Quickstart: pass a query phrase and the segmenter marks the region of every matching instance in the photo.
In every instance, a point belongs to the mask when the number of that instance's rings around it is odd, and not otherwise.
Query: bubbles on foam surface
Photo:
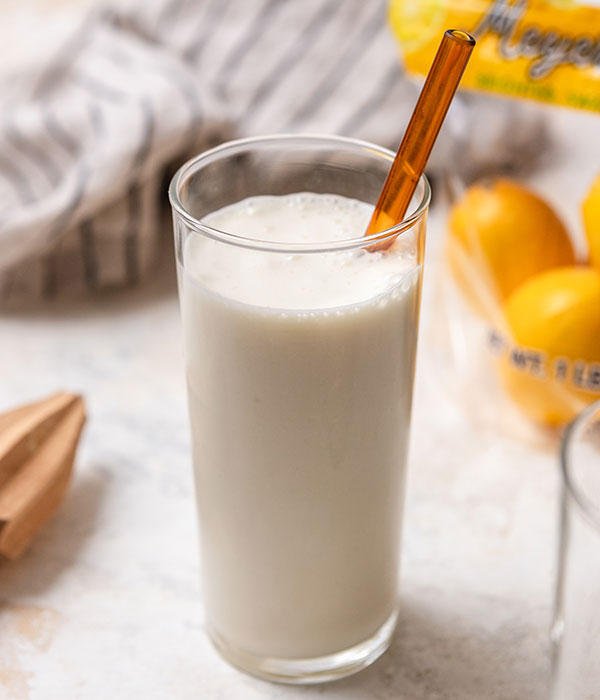
[[[373,207],[365,202],[336,195],[306,192],[300,192],[281,196],[263,195],[249,198],[223,208],[208,215],[205,219],[208,224],[218,229],[246,238],[293,244],[322,243],[342,241],[360,237],[367,227]]]
[[[414,245],[414,239],[404,239],[402,246],[395,246],[384,253],[367,251],[362,246],[318,253],[299,253],[256,251],[220,243],[194,240],[189,241],[198,244],[195,267],[204,284],[227,297],[246,303],[273,309],[288,309],[295,319],[305,309],[317,309],[317,318],[322,319],[326,308],[330,318],[352,315],[368,304],[387,304],[409,289],[415,277],[403,284],[403,280],[415,265],[408,253]],[[281,196],[259,196],[233,204],[209,215],[210,225],[242,237],[258,240],[296,244],[325,243],[359,238],[365,230],[373,208],[362,202],[337,196],[304,192]]]

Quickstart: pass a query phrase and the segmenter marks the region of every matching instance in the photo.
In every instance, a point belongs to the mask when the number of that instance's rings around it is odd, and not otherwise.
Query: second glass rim
[[[212,239],[244,248],[270,252],[277,252],[289,254],[310,253],[321,253],[356,248],[366,248],[375,241],[383,241],[396,236],[413,227],[426,213],[431,200],[431,189],[425,174],[419,178],[419,183],[422,187],[422,196],[415,210],[393,227],[369,236],[321,243],[292,243],[265,241],[243,237],[211,227],[189,213],[180,198],[180,191],[183,180],[191,171],[204,161],[208,164],[231,150],[232,156],[236,152],[261,144],[274,144],[295,141],[318,142],[345,145],[382,157],[392,164],[395,154],[390,150],[367,141],[343,136],[315,133],[281,133],[230,140],[197,155],[185,162],[177,171],[171,180],[168,192],[171,205],[174,211],[185,220],[186,224],[193,230]]]
[[[600,504],[596,503],[583,492],[573,476],[571,462],[571,445],[593,416],[600,413],[600,399],[584,408],[567,427],[562,437],[560,451],[560,465],[563,484],[563,489],[568,492],[584,515],[596,527],[600,531]]]

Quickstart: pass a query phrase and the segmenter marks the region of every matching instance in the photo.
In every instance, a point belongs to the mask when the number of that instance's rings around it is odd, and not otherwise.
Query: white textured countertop
[[[62,305],[0,318],[0,411],[64,388],[85,393],[89,416],[77,458],[74,480],[60,509],[21,561],[0,562],[0,698],[8,700],[119,700],[123,699],[294,700],[301,698],[393,700],[539,700],[545,698],[556,529],[558,476],[554,451],[539,450],[474,426],[459,410],[429,368],[429,348],[421,337],[405,522],[401,616],[391,649],[367,671],[333,684],[302,688],[273,685],[245,676],[223,662],[205,638],[199,589],[194,504],[176,292],[170,261],[162,275],[147,287],[78,305]],[[431,306],[431,274],[426,272],[425,323]],[[432,222],[432,258],[439,233]],[[551,187],[550,174],[539,179],[542,187]]]
[[[197,570],[195,519],[176,292],[173,280],[166,277],[150,287],[81,306],[5,318],[0,321],[1,409],[65,388],[85,393],[89,417],[77,458],[75,477],[63,505],[21,561],[0,563],[0,697],[14,700],[138,698],[277,699],[322,696],[326,698],[542,699],[554,545],[555,457],[477,434],[430,377],[418,372],[406,516],[402,585],[403,610],[393,647],[374,667],[351,679],[311,689],[279,687],[245,677],[222,662],[204,636]]]

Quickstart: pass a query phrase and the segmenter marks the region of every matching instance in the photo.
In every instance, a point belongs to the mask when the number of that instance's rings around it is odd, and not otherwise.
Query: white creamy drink
[[[246,249],[193,234],[186,241],[180,284],[201,541],[204,590],[208,624],[213,636],[240,652],[266,657],[307,658],[339,652],[367,640],[395,614],[400,543],[402,502],[417,332],[420,269],[399,238],[385,254],[356,248],[328,253],[282,253]],[[362,236],[372,212],[372,206],[337,195],[300,194],[251,198],[222,209],[202,219],[208,226],[250,239],[305,244],[347,240]]]

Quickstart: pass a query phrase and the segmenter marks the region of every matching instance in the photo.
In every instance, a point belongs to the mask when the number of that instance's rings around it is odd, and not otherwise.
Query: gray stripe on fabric
[[[140,187],[136,184],[132,184],[128,189],[127,197],[128,215],[127,231],[124,240],[124,248],[126,279],[129,284],[133,285],[139,281],[138,239],[140,212]]]
[[[85,284],[90,288],[97,287],[99,276],[98,264],[96,247],[94,230],[92,220],[86,219],[81,224],[79,228],[79,236],[82,254],[84,279]]]
[[[139,104],[143,118],[143,131],[141,139],[133,161],[133,167],[139,171],[143,166],[150,152],[154,135],[156,119],[154,109],[150,99],[143,97],[139,100]]]
[[[78,167],[77,176],[77,182],[71,199],[68,205],[55,221],[46,235],[49,241],[54,240],[64,232],[70,224],[70,222],[83,198],[87,182],[90,174],[90,170],[86,163],[82,162]]]
[[[105,83],[97,78],[86,74],[80,73],[73,76],[73,82],[84,89],[93,96],[101,100],[105,100],[116,103],[122,103],[128,96],[128,94],[110,85]]]
[[[126,232],[124,239],[124,249],[126,276],[128,283],[135,284],[139,279],[139,232],[141,207],[139,178],[146,160],[151,150],[155,129],[155,114],[151,101],[144,96],[139,102],[144,121],[142,138],[133,161],[133,172],[132,183],[129,187],[127,195],[128,209],[128,218]]]
[[[236,70],[254,44],[259,38],[269,24],[276,16],[276,10],[281,9],[287,0],[267,0],[248,27],[246,31],[239,39],[226,58],[219,74],[215,88],[218,95],[223,98],[226,95],[228,83],[230,82]]]
[[[34,141],[24,137],[11,119],[6,121],[4,133],[6,139],[14,149],[29,159],[44,176],[50,185],[54,187],[61,177],[61,172],[59,167],[43,149]]]
[[[385,26],[385,16],[381,3],[374,3],[377,11],[368,18],[359,35],[350,45],[346,51],[341,54],[333,67],[318,84],[316,88],[293,115],[286,127],[291,129],[311,116],[334,93],[336,88],[357,62],[367,51],[370,44]]]
[[[0,174],[12,187],[18,196],[22,204],[28,204],[35,200],[35,196],[29,185],[28,181],[19,168],[11,161],[0,154]]]
[[[101,136],[104,131],[104,124],[102,112],[98,104],[92,101],[88,101],[88,111],[91,123],[95,133],[96,138],[97,137]]]
[[[374,91],[362,105],[350,115],[342,125],[337,130],[337,132],[346,135],[353,135],[379,108],[389,96],[394,85],[398,82],[402,75],[401,67],[399,61],[386,72]]]
[[[77,182],[72,197],[62,213],[58,216],[45,234],[48,242],[54,240],[68,228],[70,221],[83,198],[90,170],[86,162],[82,161],[78,166],[77,175]],[[57,290],[56,269],[56,262],[51,255],[43,261],[43,271],[42,292],[45,299],[54,296]],[[7,300],[11,293],[15,272],[12,276],[6,277],[2,293],[3,300]],[[77,149],[77,145],[69,136],[69,140],[63,144],[67,150]],[[46,127],[53,123],[51,118],[45,120]],[[95,130],[97,130],[98,116],[92,119],[96,123]],[[68,136],[67,132],[63,132],[62,136]],[[35,198],[31,195],[30,202]],[[8,283],[10,288],[5,288]],[[45,115],[51,115],[47,111]],[[49,130],[54,129],[51,125]]]
[[[301,55],[306,52],[327,27],[329,22],[335,14],[336,10],[341,7],[339,0],[333,0],[322,5],[320,9],[300,33],[296,35],[294,41],[281,61],[276,64],[259,85],[254,93],[250,102],[247,107],[247,116],[251,122],[254,114],[260,103],[264,103],[274,90],[296,64]]]
[[[65,209],[57,219],[48,234],[48,239],[53,240],[68,228],[73,217],[83,198],[85,191],[91,172],[91,167],[87,160],[83,160],[78,164],[77,177],[77,182],[73,194],[69,203]],[[101,110],[96,103],[89,101],[88,104],[89,115],[96,137],[100,136],[103,131],[104,127]]]
[[[10,297],[14,288],[16,272],[14,268],[12,268],[7,270],[2,273],[2,288],[1,295],[3,301],[7,301]]]
[[[42,294],[43,298],[47,300],[55,298],[57,293],[57,265],[56,254],[52,253],[43,258],[42,262],[43,268]]]
[[[174,86],[178,89],[189,109],[191,118],[189,127],[183,139],[187,144],[194,136],[201,116],[203,111],[200,103],[198,91],[194,83],[190,80],[184,79],[181,72],[175,69],[167,63],[158,67],[154,64],[150,64],[146,61],[142,62],[136,56],[135,58],[121,49],[115,51],[114,49],[108,54],[104,53],[103,57],[120,67],[124,64],[128,66],[134,66],[134,61],[136,61],[138,66],[141,64],[148,68],[152,68],[156,75],[164,79],[170,86]]]
[[[193,63],[198,63],[205,46],[209,37],[214,34],[219,23],[225,15],[230,0],[212,0],[208,6],[206,12],[202,14],[198,28],[199,35],[183,52],[183,57],[185,61]]]
[[[55,115],[50,109],[49,105],[45,104],[42,107],[42,115],[46,129],[50,136],[73,158],[78,154],[80,145],[69,132],[57,119]]]
[[[90,288],[95,285],[99,277],[99,265],[97,255],[94,229],[91,221],[87,220],[81,224],[79,231],[83,262],[84,281]],[[69,206],[65,211],[61,220],[57,221],[55,228],[55,235],[65,228],[74,214],[83,197],[90,173],[90,169],[86,161],[82,161],[79,165],[77,186]],[[96,138],[100,137],[104,130],[104,124],[101,110],[95,102],[88,101],[88,113]]]
[[[156,29],[160,30],[160,28],[177,16],[181,10],[190,0],[172,0],[166,4],[159,13],[156,22]]]

